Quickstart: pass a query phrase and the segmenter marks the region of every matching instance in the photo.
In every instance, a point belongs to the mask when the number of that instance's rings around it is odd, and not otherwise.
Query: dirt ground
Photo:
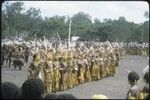
[[[90,82],[79,85],[71,89],[65,91],[57,92],[58,94],[65,93],[70,93],[74,95],[78,98],[83,99],[91,99],[92,95],[97,94],[102,94],[106,95],[109,99],[124,99],[129,88],[129,85],[127,79],[128,72],[125,70],[134,70],[139,74],[141,79],[140,80],[139,86],[141,87],[145,84],[144,83],[142,79],[143,75],[143,68],[147,66],[149,63],[147,57],[143,56],[125,56],[121,58],[119,62],[119,66],[116,70],[116,72],[115,76],[111,77],[107,77],[107,78],[101,80],[95,81]],[[6,81],[14,83],[20,87],[27,78],[28,72],[27,73],[28,67],[27,69],[28,65],[24,65],[26,66],[22,68],[22,71],[17,70],[19,69],[14,70],[12,66],[12,68],[8,68],[6,65],[1,68],[1,81],[4,82]]]

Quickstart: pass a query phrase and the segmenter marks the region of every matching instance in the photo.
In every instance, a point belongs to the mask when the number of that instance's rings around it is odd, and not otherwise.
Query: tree
[[[47,36],[51,38],[52,37],[57,37],[57,31],[60,35],[60,37],[64,38],[68,36],[66,36],[68,33],[67,29],[68,31],[68,27],[66,25],[65,20],[65,16],[55,16],[50,18],[45,18],[45,29],[47,32]]]
[[[87,33],[86,33],[91,26],[91,24],[92,24],[90,15],[83,12],[80,12],[76,14],[71,18],[72,22],[72,34],[75,34],[81,36],[79,37],[83,37],[87,35]]]
[[[40,31],[43,29],[41,29],[43,21],[43,20],[40,14],[41,13],[40,9],[36,9],[32,7],[30,8],[24,13],[26,21],[25,25],[26,23],[26,27],[25,27],[28,32],[29,37],[33,36],[37,36],[37,38],[40,38],[43,34],[44,33]]]
[[[149,19],[149,12],[147,11],[146,10],[144,14],[145,18]]]
[[[125,17],[122,16],[118,18],[118,21],[122,22],[126,22],[126,21]]]
[[[7,2],[4,2],[2,6],[2,17],[1,15],[2,23],[2,28],[1,26],[2,34],[2,38],[8,37],[9,38],[15,37],[17,36],[21,36],[25,37],[27,35],[27,39],[34,39],[34,36],[37,36],[37,38],[43,38],[43,34],[44,35],[49,39],[55,38],[59,38],[58,37],[57,31],[59,34],[61,39],[67,39],[68,35],[69,21],[72,20],[71,36],[76,35],[80,36],[82,38],[90,40],[94,40],[107,41],[105,40],[114,41],[122,41],[126,42],[137,41],[137,42],[141,40],[141,36],[143,38],[143,42],[149,42],[149,20],[144,22],[140,24],[136,24],[133,22],[129,22],[122,16],[117,19],[118,20],[113,20],[106,18],[101,22],[99,19],[95,18],[93,23],[92,23],[90,15],[86,13],[82,12],[78,12],[78,13],[73,15],[73,17],[65,16],[58,16],[48,17],[42,18],[40,9],[33,8],[33,7],[26,10],[26,12],[22,12],[24,11],[24,7],[22,2],[15,2],[11,3]],[[149,18],[149,13],[147,10],[144,14],[145,18]],[[24,36],[24,32],[26,35]]]
[[[2,31],[3,29],[2,34],[3,32],[2,37],[5,37],[6,35],[10,37],[11,36],[16,35],[18,34],[18,30],[16,30],[16,27],[20,26],[17,24],[21,23],[18,21],[18,17],[21,15],[21,11],[24,10],[23,6],[23,2],[17,2],[10,4],[7,2],[6,1],[3,5],[2,14]]]
[[[103,23],[98,19],[96,19],[98,18],[94,19],[94,23],[93,23],[91,28],[89,28],[89,32],[88,33],[90,38],[91,36],[92,41],[93,40],[105,41],[108,40],[108,37],[111,32],[111,26],[108,22],[107,24],[107,20],[106,22],[107,19],[103,19],[105,20]]]
[[[36,9],[32,7],[26,11],[26,15],[30,17],[31,18],[37,18],[41,17],[40,14],[41,13],[40,9]]]

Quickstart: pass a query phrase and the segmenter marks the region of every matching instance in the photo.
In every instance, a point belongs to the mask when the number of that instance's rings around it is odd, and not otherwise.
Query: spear
[[[59,40],[60,47],[62,47],[61,38],[60,40],[60,35],[58,33],[57,31],[57,33]]]
[[[61,45],[61,41],[59,33],[57,32],[58,38]]]
[[[143,42],[143,27],[142,30],[141,42]]]
[[[36,35],[35,33],[33,44],[35,50],[35,45]]]

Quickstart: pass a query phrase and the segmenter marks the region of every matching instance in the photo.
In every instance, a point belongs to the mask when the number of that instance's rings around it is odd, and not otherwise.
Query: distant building
[[[80,37],[76,36],[72,36],[71,39],[71,45],[69,46],[74,47],[76,46],[76,43]]]

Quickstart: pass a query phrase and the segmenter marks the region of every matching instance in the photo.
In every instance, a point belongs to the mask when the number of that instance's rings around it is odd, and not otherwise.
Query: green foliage
[[[147,10],[144,14],[145,18],[149,19],[149,12]]]
[[[24,11],[23,2],[18,2],[12,3],[4,2],[2,8],[2,17],[1,15],[2,23],[2,38],[6,37],[10,38],[18,36],[23,36],[26,40],[35,38],[35,36],[38,38],[43,38],[43,35],[44,36],[49,39],[54,39],[52,38],[58,39],[58,33],[62,40],[68,38],[69,26],[69,21],[72,20],[71,35],[71,36],[76,35],[81,37],[82,38],[90,40],[107,41],[107,40],[112,41],[122,41],[126,42],[137,41],[149,42],[149,21],[146,21],[140,24],[136,24],[132,22],[128,22],[123,16],[119,17],[118,20],[104,19],[102,22],[98,19],[96,17],[93,23],[89,14],[82,12],[75,14],[70,18],[67,16],[60,16],[48,17],[42,18],[40,9],[30,8],[28,10]],[[149,14],[147,11],[142,15],[149,19]]]
[[[86,36],[87,29],[88,30],[91,26],[91,19],[90,15],[86,14],[82,12],[80,12],[76,14],[71,18],[72,22],[72,34],[80,35],[81,37]]]

